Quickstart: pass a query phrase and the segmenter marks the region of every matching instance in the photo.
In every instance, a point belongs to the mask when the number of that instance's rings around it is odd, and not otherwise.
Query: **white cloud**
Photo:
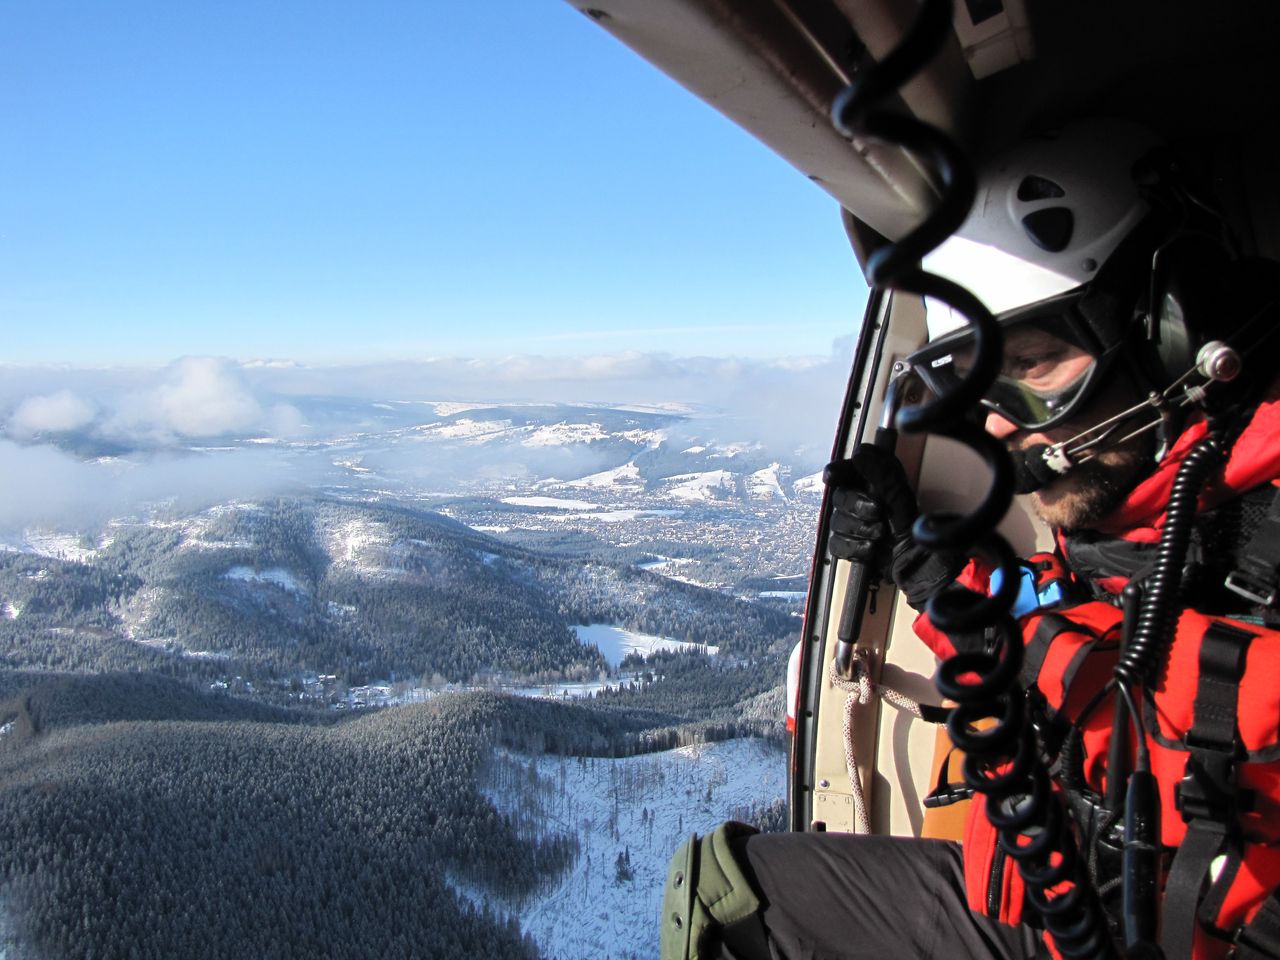
[[[103,431],[108,437],[162,443],[175,438],[203,438],[261,433],[292,436],[301,428],[301,417],[290,405],[282,404],[265,407],[246,380],[240,367],[225,358],[187,357],[174,362],[159,372],[160,383],[127,391],[116,399],[114,413],[104,425]]]
[[[250,429],[261,421],[263,414],[261,406],[245,387],[237,371],[228,361],[211,358],[192,358],[180,359],[170,367],[166,381],[154,391],[155,408],[160,420],[182,435],[195,437],[220,435]]]
[[[96,415],[96,407],[71,391],[64,389],[51,394],[28,397],[18,405],[8,422],[8,430],[16,436],[27,437],[43,432],[61,432],[77,429],[90,423]]]

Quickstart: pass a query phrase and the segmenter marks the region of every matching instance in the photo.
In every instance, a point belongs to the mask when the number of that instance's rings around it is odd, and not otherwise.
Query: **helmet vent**
[[[1017,199],[1024,202],[1060,198],[1065,196],[1065,192],[1061,186],[1046,178],[1034,175],[1029,175],[1020,182],[1017,191]]]
[[[1021,223],[1029,238],[1039,247],[1048,252],[1055,253],[1063,251],[1069,244],[1073,232],[1074,220],[1072,211],[1065,207],[1052,207],[1035,211],[1022,218]]]

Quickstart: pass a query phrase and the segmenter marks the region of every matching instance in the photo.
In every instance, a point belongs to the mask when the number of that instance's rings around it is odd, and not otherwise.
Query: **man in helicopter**
[[[1071,807],[1073,832],[1087,856],[1091,881],[1117,933],[1123,911],[1115,781],[1106,761],[1138,753],[1158,784],[1160,860],[1167,871],[1159,947],[1169,960],[1280,955],[1280,817],[1280,632],[1274,631],[1280,568],[1280,399],[1270,337],[1280,323],[1280,276],[1274,263],[1236,256],[1225,227],[1148,132],[1121,122],[1093,121],[1022,142],[982,167],[974,209],[960,231],[926,259],[925,268],[969,287],[997,317],[1005,334],[1002,370],[983,400],[985,426],[1014,455],[1018,486],[1054,533],[1058,550],[1025,561],[1025,584],[1013,611],[1035,667],[1021,674],[1058,797]],[[988,823],[981,803],[974,803],[965,843],[826,833],[760,834],[733,823],[682,847],[673,861],[662,921],[663,958],[1031,957],[1058,950]],[[829,548],[833,557],[872,565],[918,609],[954,584],[991,592],[990,568],[965,556],[932,553],[912,541],[916,496],[894,455],[865,444],[834,473]],[[1150,589],[1179,468],[1211,434],[1223,451],[1202,488],[1193,491],[1174,604],[1175,636],[1139,693],[1134,746],[1111,752],[1111,703],[1104,702],[1124,627],[1120,595],[1129,582]],[[941,397],[966,373],[973,347],[962,320],[941,303],[927,303],[931,341],[907,361],[925,386]],[[921,616],[916,631],[941,658],[991,642],[991,637],[946,635]]]

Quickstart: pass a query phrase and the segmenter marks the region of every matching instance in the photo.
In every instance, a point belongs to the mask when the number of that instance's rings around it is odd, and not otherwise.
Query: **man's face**
[[[1036,512],[1048,525],[1072,531],[1095,523],[1116,507],[1150,467],[1154,453],[1155,437],[1149,432],[1107,449],[1029,496]],[[1028,327],[1006,330],[1004,377],[1017,379],[1038,392],[1052,393],[1084,376],[1095,360],[1088,352],[1043,330]],[[1136,384],[1113,369],[1109,380],[1081,412],[1052,428],[1037,431],[1021,428],[993,411],[986,418],[986,430],[1006,442],[1010,449],[1020,450],[1039,444],[1051,445],[1071,438],[1137,403],[1145,395]]]

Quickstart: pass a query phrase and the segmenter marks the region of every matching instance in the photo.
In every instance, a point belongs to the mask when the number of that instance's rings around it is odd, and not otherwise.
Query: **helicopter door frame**
[[[838,622],[848,576],[848,562],[834,560],[827,551],[829,491],[824,491],[800,648],[788,788],[788,821],[792,831],[855,831],[854,805],[843,732],[846,695],[830,679]],[[855,710],[853,725],[853,746],[873,833],[919,836],[934,829],[925,820],[921,800],[931,788],[939,744],[938,727],[877,700]],[[888,385],[896,364],[927,341],[924,304],[917,295],[871,292],[836,433],[832,459],[845,458],[880,425]],[[892,584],[882,584],[867,607],[856,642],[876,684],[883,682],[918,702],[936,704],[940,701],[932,680],[937,663],[911,627],[918,616]],[[989,472],[972,452],[946,438],[900,435],[896,452],[924,510],[958,510],[980,498],[989,480]],[[1022,555],[1053,549],[1053,535],[1024,502],[1016,501],[1000,524],[1000,531]]]
[[[842,708],[844,695],[828,679],[829,664],[834,652],[834,634],[847,578],[847,563],[832,559],[826,547],[830,506],[828,489],[823,495],[802,634],[788,790],[788,825],[792,831],[852,829],[852,798],[841,748],[839,769],[832,768],[831,748],[824,743],[833,725],[838,733],[841,724],[825,720],[825,714]],[[924,337],[923,309],[916,309],[915,322],[897,323],[894,295],[886,291],[873,290],[870,294],[837,427],[832,460],[846,458],[878,422],[894,360],[915,348]],[[858,646],[870,646],[883,653],[893,621],[892,587],[879,591],[885,602],[866,616]],[[857,735],[862,758],[875,756],[876,724],[859,724]],[[918,460],[909,449],[903,451],[905,461]],[[863,780],[868,787],[870,769],[865,769]]]

